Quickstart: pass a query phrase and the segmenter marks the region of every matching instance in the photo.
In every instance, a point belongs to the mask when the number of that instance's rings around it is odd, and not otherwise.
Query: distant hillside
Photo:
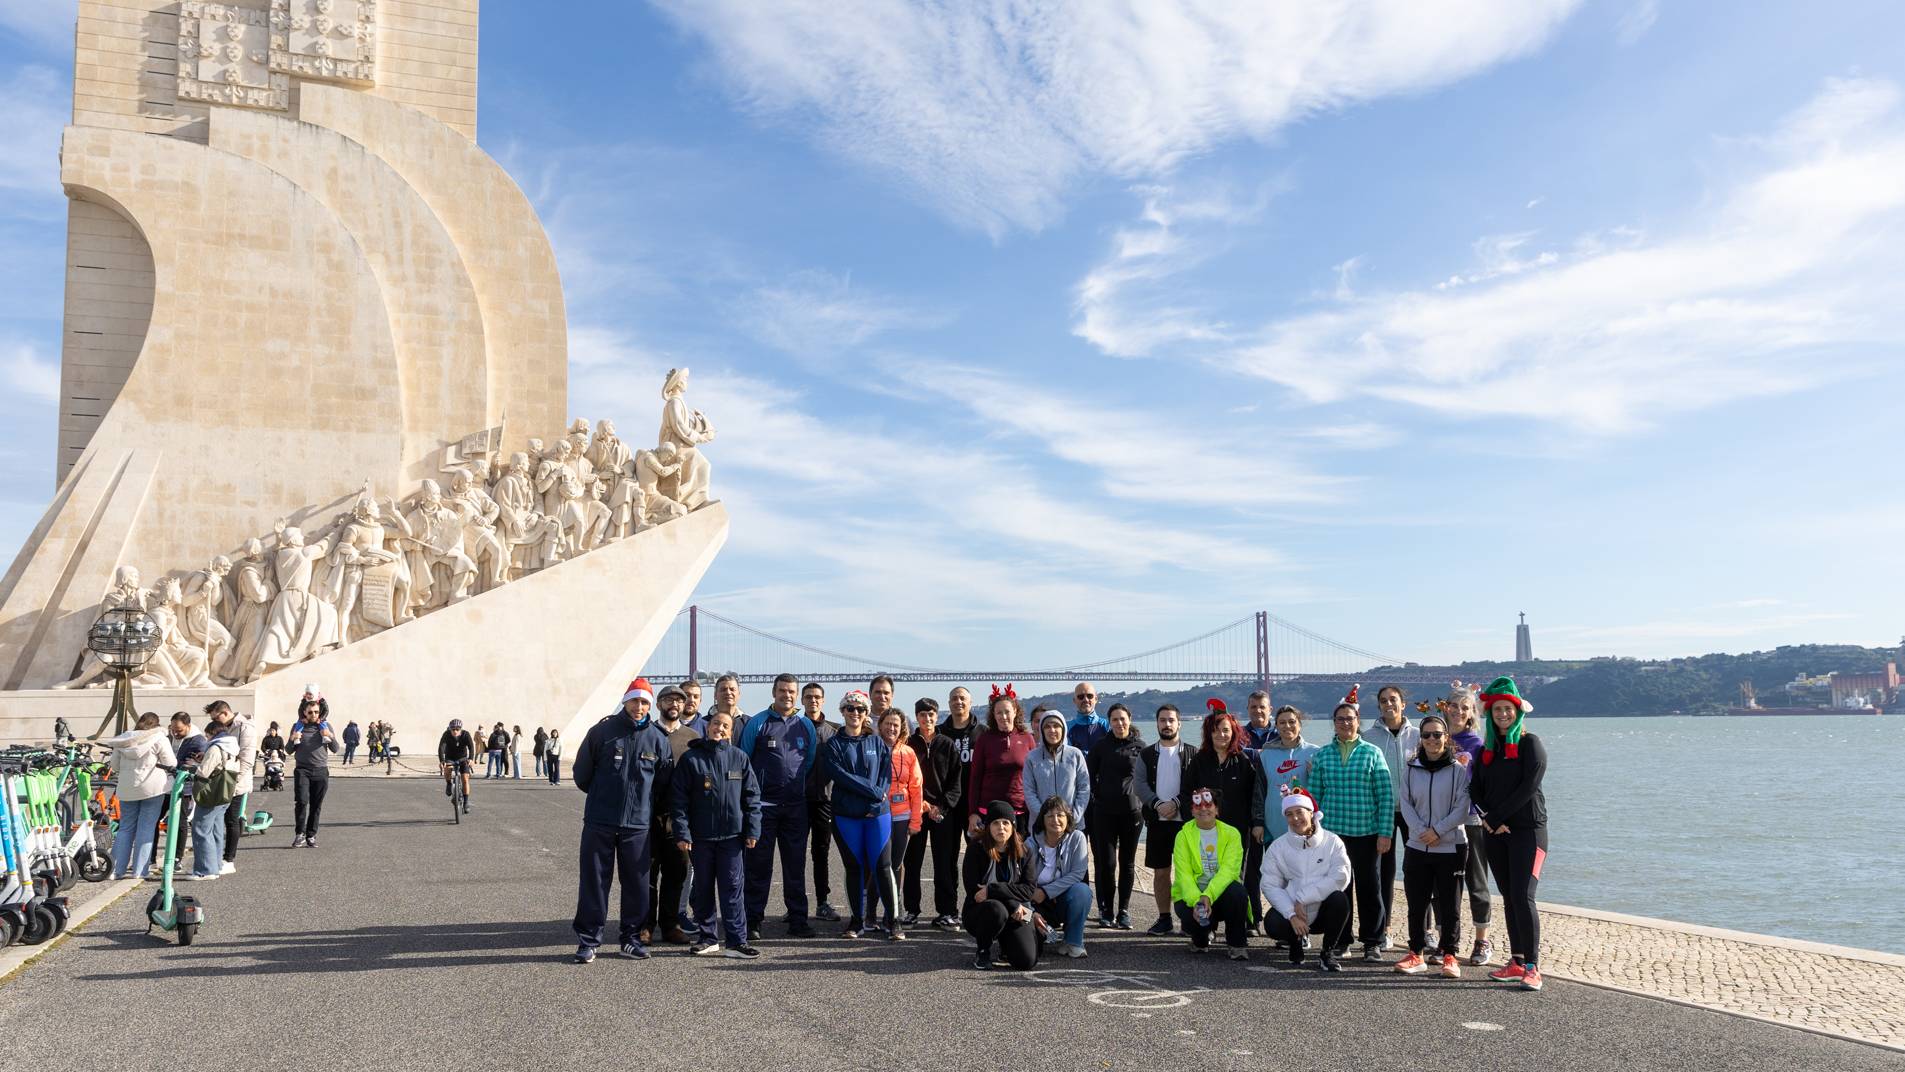
[[[1742,654],[1715,654],[1661,661],[1607,658],[1584,661],[1544,660],[1525,664],[1473,662],[1454,667],[1452,676],[1481,683],[1503,674],[1514,676],[1541,715],[1653,715],[1673,713],[1713,713],[1739,701],[1739,683],[1751,679],[1763,702],[1776,705],[1783,685],[1801,674],[1874,672],[1899,656],[1896,650],[1845,645],[1798,645]],[[1162,703],[1174,703],[1188,716],[1202,717],[1207,697],[1219,696],[1240,718],[1254,683],[1234,682],[1181,690],[1120,693],[1116,682],[1100,683],[1101,708],[1122,699],[1144,720]],[[1324,718],[1344,691],[1341,686],[1293,683],[1273,689],[1276,704],[1293,703],[1311,717]],[[1027,710],[1040,703],[1071,712],[1070,690],[1026,698]],[[1363,675],[1366,709],[1373,712],[1374,691],[1384,683],[1385,668],[1378,667]],[[1411,702],[1443,695],[1446,686],[1403,686]]]

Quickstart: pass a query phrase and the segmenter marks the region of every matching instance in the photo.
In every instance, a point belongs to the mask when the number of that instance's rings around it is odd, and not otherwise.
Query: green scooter
[[[150,934],[153,927],[177,933],[180,946],[191,945],[204,918],[204,911],[194,896],[174,893],[173,860],[180,835],[179,828],[182,794],[193,778],[190,771],[180,769],[175,775],[168,797],[165,844],[159,859],[165,864],[161,869],[161,885],[146,906]]]

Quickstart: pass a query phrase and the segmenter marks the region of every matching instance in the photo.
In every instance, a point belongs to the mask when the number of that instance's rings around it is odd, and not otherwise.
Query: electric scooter
[[[26,770],[0,771],[0,847],[4,848],[5,873],[0,878],[0,934],[8,943],[41,944],[64,930],[69,920],[69,905],[66,897],[55,895],[58,877],[53,871],[37,870],[32,845],[34,833],[20,804],[27,790]]]
[[[149,921],[148,934],[153,927],[176,933],[181,947],[192,944],[204,916],[204,911],[194,896],[174,893],[174,869],[170,864],[177,850],[182,795],[193,777],[189,770],[179,770],[175,775],[168,796],[165,845],[159,859],[166,863],[161,869],[161,886],[146,905],[146,913]]]
[[[247,812],[250,794],[244,794],[236,799],[232,806],[238,808],[243,820],[241,824],[241,835],[249,835],[263,833],[272,826],[274,819],[271,813],[261,809],[255,812]]]

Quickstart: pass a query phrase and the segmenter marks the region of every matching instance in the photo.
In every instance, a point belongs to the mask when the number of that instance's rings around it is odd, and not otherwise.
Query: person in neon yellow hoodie
[[[1174,846],[1172,894],[1184,931],[1190,935],[1192,953],[1204,953],[1219,922],[1223,923],[1230,959],[1248,960],[1249,902],[1241,878],[1245,859],[1241,833],[1234,827],[1219,821],[1220,791],[1213,788],[1197,788],[1190,796],[1192,820],[1180,829]]]

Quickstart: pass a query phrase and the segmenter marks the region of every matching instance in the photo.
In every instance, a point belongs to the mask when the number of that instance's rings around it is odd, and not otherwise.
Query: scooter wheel
[[[19,938],[20,944],[31,945],[42,944],[54,936],[61,928],[61,921],[52,909],[42,904],[34,906],[26,915],[26,925]]]
[[[79,879],[79,872],[70,858],[63,858],[58,862],[57,871],[56,891],[64,892],[76,885]]]
[[[102,882],[110,877],[112,869],[111,860],[96,850],[84,854],[76,861],[79,875],[84,880],[95,883]]]
[[[24,920],[17,911],[10,909],[0,913],[0,949],[9,946],[20,940],[25,925]]]
[[[178,942],[180,946],[189,946],[193,943],[199,925],[195,923],[182,923],[177,926]]]
[[[63,898],[56,901],[48,903],[44,906],[46,910],[52,913],[55,919],[54,935],[62,933],[66,930],[70,920],[70,911]]]

